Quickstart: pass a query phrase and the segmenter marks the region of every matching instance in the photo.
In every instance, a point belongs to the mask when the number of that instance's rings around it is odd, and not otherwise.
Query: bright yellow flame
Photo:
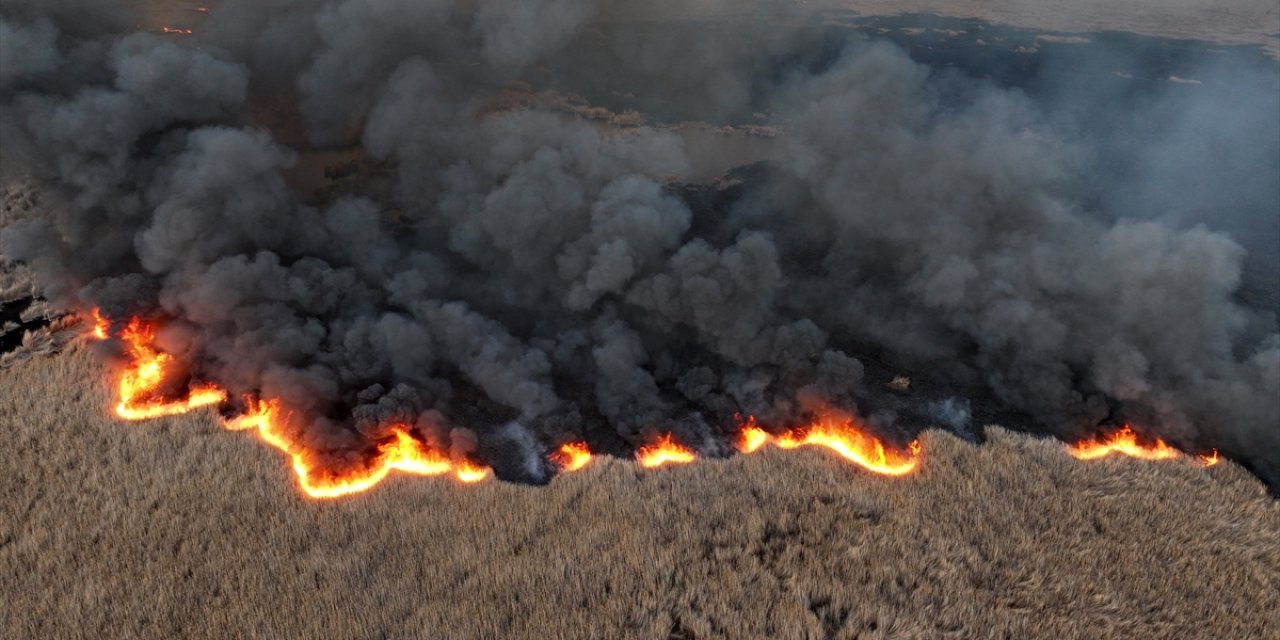
[[[491,469],[465,459],[455,462],[442,452],[430,448],[423,442],[413,437],[405,426],[391,427],[392,439],[378,446],[376,454],[362,467],[341,472],[334,472],[320,468],[311,461],[312,454],[293,442],[282,430],[283,417],[277,401],[248,402],[249,408],[247,414],[226,422],[226,428],[234,431],[257,429],[262,440],[290,456],[300,487],[305,494],[313,498],[335,498],[367,491],[382,481],[393,471],[422,476],[440,476],[452,472],[459,481],[470,484],[481,481],[491,476]]]
[[[674,441],[671,434],[666,434],[658,442],[640,447],[636,452],[636,458],[641,465],[646,468],[653,468],[669,464],[687,464],[697,459],[696,453],[690,449]]]
[[[592,460],[592,454],[585,442],[569,442],[564,444],[554,453],[550,457],[552,462],[560,468],[561,472],[571,472],[579,470],[586,466]]]
[[[877,474],[893,476],[900,476],[912,472],[917,466],[921,448],[918,441],[913,441],[909,446],[909,452],[902,452],[888,447],[880,440],[862,430],[852,417],[839,415],[832,412],[819,417],[811,424],[790,429],[776,436],[771,435],[755,423],[754,418],[750,418],[740,431],[738,447],[742,453],[753,453],[769,443],[783,449],[793,449],[804,446],[818,446],[830,449],[849,461]]]
[[[1102,437],[1084,441],[1068,447],[1068,451],[1073,457],[1083,460],[1094,460],[1118,453],[1131,457],[1148,460],[1162,460],[1180,457],[1182,452],[1158,439],[1152,444],[1140,443],[1136,434],[1129,425],[1124,425],[1121,429],[1107,437]]]
[[[475,483],[487,479],[491,474],[491,469],[487,467],[465,460],[458,463],[458,467],[455,471],[455,477],[463,483]]]
[[[753,453],[770,442],[771,438],[768,432],[754,424],[754,419],[752,422],[742,428],[738,445],[739,450],[745,453]]]
[[[122,374],[120,382],[120,399],[115,410],[121,418],[131,421],[145,420],[164,416],[184,414],[198,408],[218,404],[226,400],[226,393],[212,384],[200,384],[188,389],[186,397],[177,399],[167,398],[161,394],[162,388],[171,373],[169,369],[173,359],[171,355],[156,350],[152,345],[155,330],[153,326],[134,317],[123,331],[120,337],[126,346],[131,362]]]
[[[283,429],[284,419],[279,401],[246,399],[247,413],[224,423],[227,429],[235,431],[254,429],[264,442],[289,455],[302,491],[311,498],[332,498],[362,492],[375,486],[393,471],[416,475],[437,476],[452,473],[460,482],[473,483],[488,479],[493,469],[464,458],[454,459],[413,436],[406,425],[391,426],[391,439],[377,446],[376,451],[361,467],[335,472],[316,463],[317,454],[294,442]],[[184,398],[167,397],[174,357],[153,347],[156,327],[135,317],[119,332],[130,362],[121,374],[117,415],[131,421],[185,413],[198,408],[227,402],[226,391],[209,383],[189,385]],[[893,476],[908,474],[917,467],[922,446],[913,440],[907,453],[888,447],[879,439],[865,432],[852,417],[830,411],[809,424],[774,435],[758,426],[751,417],[742,426],[737,447],[744,453],[754,453],[769,443],[786,450],[810,445],[824,447],[875,473]],[[1067,448],[1078,459],[1091,460],[1118,453],[1139,458],[1156,460],[1180,457],[1182,453],[1158,439],[1152,444],[1140,443],[1132,429],[1127,425],[1109,437],[1085,441]],[[636,450],[637,461],[646,468],[694,462],[698,455],[666,434],[659,441]],[[592,455],[584,441],[564,444],[550,459],[565,472],[577,471],[590,462]],[[91,336],[102,341],[111,335],[112,322],[94,308]],[[1196,456],[1205,467],[1220,463],[1218,450]]]

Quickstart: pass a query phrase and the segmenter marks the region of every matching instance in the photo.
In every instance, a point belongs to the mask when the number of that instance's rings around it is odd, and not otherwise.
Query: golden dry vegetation
[[[1274,58],[1280,57],[1280,5],[1271,0],[1233,0],[1229,2],[1200,0],[1070,0],[1063,2],[1031,2],[1004,0],[811,0],[813,6],[826,9],[847,8],[864,15],[909,14],[935,14],[952,17],[983,20],[993,23],[1047,31],[1061,31],[1077,33],[1115,31],[1167,38],[1200,40],[1232,45],[1259,45],[1266,54]]]
[[[1117,31],[1158,37],[1201,40],[1229,45],[1259,45],[1268,56],[1280,58],[1280,6],[1272,0],[1129,0],[1070,0],[1062,2],[1028,2],[1021,0],[806,0],[793,4],[799,14],[823,12],[833,16],[848,14],[870,16],[911,14],[938,15],[1039,30],[1074,33]],[[685,0],[650,0],[640,5],[643,16],[660,19],[721,19],[762,14],[774,17],[780,3],[751,0],[689,2]],[[193,11],[196,7],[217,6],[218,0],[128,0],[125,4],[138,11],[147,28],[157,29],[164,25],[197,28],[205,14]],[[635,12],[625,4],[608,7],[602,14],[604,18],[624,18]]]
[[[212,413],[124,425],[109,418],[110,376],[86,349],[0,370],[0,427],[8,437],[0,474],[0,635],[12,638],[811,638],[1275,638],[1280,625],[1280,510],[1257,481],[1232,463],[1205,470],[1189,462],[1075,461],[1058,444],[992,429],[990,444],[976,448],[941,432],[925,434],[925,464],[911,477],[893,479],[870,476],[819,451],[775,451],[646,472],[625,460],[604,459],[541,488],[496,482],[464,487],[447,480],[394,477],[365,495],[332,503],[301,499],[282,458],[249,435],[223,432]]]

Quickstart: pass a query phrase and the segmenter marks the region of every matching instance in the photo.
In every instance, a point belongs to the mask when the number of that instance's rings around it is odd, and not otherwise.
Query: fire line
[[[810,424],[790,429],[774,436],[757,425],[754,417],[749,417],[740,432],[738,450],[744,453],[754,453],[769,443],[785,450],[806,446],[816,446],[830,449],[848,461],[876,474],[891,476],[907,475],[916,469],[921,449],[918,441],[911,442],[906,452],[887,447],[883,441],[869,434],[851,417],[832,412],[820,416]]]
[[[1068,446],[1067,450],[1070,455],[1081,460],[1094,460],[1118,454],[1144,460],[1166,460],[1184,457],[1183,452],[1159,439],[1149,443],[1140,442],[1137,434],[1128,423],[1109,435],[1096,437]],[[1209,454],[1198,455],[1197,460],[1205,467],[1216,465],[1220,460],[1216,449]]]
[[[122,374],[120,384],[120,399],[115,412],[122,418],[133,421],[186,413],[196,408],[218,404],[226,400],[226,394],[213,384],[200,383],[190,388],[185,399],[171,400],[163,397],[162,389],[171,376],[173,356],[159,351],[152,346],[155,336],[155,327],[134,317],[120,335],[132,362]],[[94,335],[105,334],[102,321],[95,321]]]
[[[263,441],[289,456],[300,487],[306,495],[315,498],[334,498],[363,492],[378,484],[393,471],[415,475],[436,476],[451,473],[462,483],[478,483],[492,476],[491,468],[465,459],[455,460],[411,435],[407,425],[390,426],[392,438],[378,446],[373,456],[361,467],[341,472],[327,470],[316,462],[317,455],[291,439],[283,427],[288,418],[278,401],[246,398],[247,411],[241,416],[223,422],[229,431],[256,430]],[[124,420],[137,421],[186,413],[199,408],[227,403],[228,393],[211,383],[189,384],[184,398],[173,399],[166,394],[174,378],[174,357],[154,348],[156,325],[135,316],[118,334],[130,362],[120,374],[119,400],[114,412]],[[98,340],[109,339],[111,323],[95,308],[91,336]]]
[[[675,441],[671,434],[666,434],[656,442],[640,447],[636,452],[636,458],[640,465],[646,468],[653,468],[673,464],[687,464],[697,460],[697,454],[687,447]]]
[[[366,492],[394,472],[424,476],[452,476],[462,483],[477,483],[494,475],[491,468],[466,459],[456,459],[413,434],[410,425],[388,425],[389,436],[372,448],[365,462],[343,471],[326,468],[318,452],[309,449],[288,433],[289,414],[278,400],[245,397],[243,414],[222,422],[227,431],[256,430],[260,439],[289,457],[301,491],[311,498],[333,498]],[[183,414],[199,408],[226,404],[230,400],[226,391],[210,381],[186,381],[183,394],[175,394],[175,383],[187,375],[172,355],[155,348],[156,324],[135,316],[113,334],[116,325],[97,309],[91,310],[90,338],[101,341],[117,337],[129,362],[119,374],[119,400],[114,412],[125,421],[138,421]],[[752,416],[741,423],[735,448],[742,454],[752,454],[769,445],[786,450],[812,446],[829,449],[846,460],[878,475],[903,476],[917,469],[922,448],[917,440],[910,443],[905,451],[891,446],[872,435],[852,416],[833,410],[820,415],[809,423],[773,433],[760,426]],[[1070,455],[1082,460],[1093,460],[1116,454],[1151,460],[1179,458],[1185,454],[1161,440],[1143,444],[1131,427],[1127,425],[1108,436],[1091,439],[1067,447]],[[697,461],[698,453],[668,434],[636,450],[635,459],[645,469]],[[548,457],[561,474],[577,471],[588,465],[594,457],[585,441],[565,442]],[[1205,467],[1221,462],[1217,450],[1195,457]]]

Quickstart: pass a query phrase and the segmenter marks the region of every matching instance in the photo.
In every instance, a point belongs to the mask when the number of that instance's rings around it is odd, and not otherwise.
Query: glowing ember
[[[1220,460],[1219,452],[1215,449],[1209,454],[1202,454],[1198,455],[1198,459],[1203,466],[1210,467],[1218,464]]]
[[[585,467],[591,460],[592,454],[585,442],[571,442],[563,444],[550,458],[552,462],[559,467],[562,472],[573,472]]]
[[[790,429],[775,437],[755,424],[754,418],[749,418],[740,433],[738,448],[742,453],[751,453],[770,443],[784,449],[792,449],[804,446],[821,446],[834,451],[844,458],[868,470],[881,475],[898,476],[908,474],[916,468],[921,448],[917,440],[909,445],[909,452],[902,452],[885,446],[884,442],[864,432],[851,417],[833,414],[823,415],[809,425]]]
[[[135,317],[124,329],[120,337],[126,346],[131,362],[121,376],[120,387],[120,399],[115,410],[121,418],[132,421],[182,414],[201,407],[218,404],[226,400],[225,392],[213,385],[203,384],[189,388],[185,398],[175,399],[164,395],[164,388],[170,381],[173,359],[171,355],[156,350],[152,345],[155,330],[153,326]]]
[[[166,26],[163,26],[160,31],[165,34],[180,35],[192,35],[194,30],[187,28],[178,28]]]
[[[1179,450],[1158,439],[1154,443],[1148,444],[1140,443],[1136,434],[1129,425],[1124,425],[1121,429],[1109,436],[1084,441],[1068,447],[1068,451],[1073,457],[1083,460],[1094,460],[1118,453],[1131,457],[1148,460],[1162,460],[1176,458],[1182,455]]]
[[[641,465],[646,468],[653,468],[669,464],[687,464],[697,459],[696,453],[690,449],[674,441],[670,433],[657,442],[652,444],[641,447],[636,451],[636,458]]]

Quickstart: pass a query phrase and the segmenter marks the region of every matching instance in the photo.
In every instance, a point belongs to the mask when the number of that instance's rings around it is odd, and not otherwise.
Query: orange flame
[[[464,459],[458,463],[458,467],[455,471],[455,477],[460,481],[464,483],[476,483],[486,479],[491,475],[492,471],[490,468]]]
[[[188,28],[180,28],[165,26],[163,26],[160,31],[165,34],[180,35],[191,35],[194,33],[192,29]]]
[[[636,458],[641,465],[646,468],[653,468],[669,464],[686,464],[697,460],[697,454],[690,449],[676,442],[670,434],[666,434],[658,442],[640,447],[636,452]]]
[[[283,431],[280,404],[276,401],[249,402],[249,411],[237,418],[228,421],[225,426],[232,431],[256,429],[262,440],[290,456],[300,487],[305,494],[313,498],[335,498],[367,491],[382,481],[393,471],[422,476],[439,476],[453,472],[456,478],[465,483],[479,482],[490,476],[491,469],[466,460],[455,462],[444,453],[430,448],[410,434],[407,427],[402,425],[391,427],[393,439],[378,446],[376,454],[362,467],[339,473],[323,469],[312,461],[313,454],[290,439]]]
[[[1118,453],[1131,457],[1148,460],[1162,460],[1176,458],[1182,455],[1180,451],[1159,439],[1151,444],[1140,443],[1136,434],[1128,424],[1108,437],[1101,437],[1084,441],[1068,447],[1068,451],[1073,457],[1083,460],[1094,460]]]
[[[747,425],[742,428],[738,445],[738,449],[744,453],[753,453],[765,445],[769,443],[772,437],[768,432],[756,425],[753,418]]]
[[[212,384],[199,384],[188,389],[187,396],[176,400],[164,397],[162,389],[172,373],[170,369],[173,359],[171,355],[158,351],[153,346],[155,327],[135,317],[124,329],[120,337],[125,343],[131,362],[120,379],[120,400],[115,409],[117,415],[126,420],[135,421],[165,416],[182,414],[201,407],[218,404],[226,400],[226,393]]]
[[[921,447],[918,441],[911,442],[907,453],[886,447],[884,442],[860,429],[852,417],[831,414],[822,415],[811,424],[790,429],[776,436],[770,434],[756,424],[754,418],[750,418],[740,431],[738,450],[744,453],[752,453],[771,443],[783,449],[793,449],[804,446],[820,446],[830,449],[846,459],[868,470],[881,475],[900,476],[912,472],[917,466]]]
[[[579,470],[586,466],[592,460],[592,454],[585,442],[569,442],[564,444],[554,453],[550,457],[552,462],[560,468],[561,472],[571,472]]]
[[[284,418],[280,403],[273,400],[257,401],[250,398],[246,400],[248,412],[224,423],[225,428],[234,431],[256,429],[260,439],[289,456],[303,492],[312,498],[331,498],[362,492],[379,483],[392,471],[431,476],[453,473],[460,482],[472,483],[484,480],[493,473],[490,468],[465,459],[456,460],[413,437],[405,426],[392,426],[391,432],[394,439],[379,445],[374,456],[361,467],[339,473],[322,468],[314,462],[315,454],[292,440],[282,427]],[[227,399],[226,392],[213,384],[198,384],[187,389],[187,397],[175,400],[164,395],[165,385],[171,381],[173,356],[154,348],[155,326],[134,316],[119,334],[130,361],[120,378],[117,414],[127,420],[134,421],[185,413],[201,407],[224,403]],[[111,324],[95,309],[93,335],[106,337]]]
[[[283,429],[280,402],[272,400],[260,401],[246,398],[247,413],[224,423],[232,431],[256,429],[262,441],[289,455],[303,493],[314,498],[332,498],[368,491],[395,470],[414,475],[437,476],[452,473],[460,482],[475,483],[492,476],[492,469],[466,459],[454,459],[411,435],[406,425],[391,426],[392,439],[378,445],[374,454],[360,467],[336,473],[315,463],[316,453],[293,441]],[[185,397],[175,399],[169,394],[175,381],[174,357],[153,347],[156,327],[135,316],[119,333],[130,361],[121,375],[116,413],[122,418],[133,421],[186,413],[197,408],[225,403],[228,393],[210,383],[188,385]],[[904,475],[916,469],[921,449],[918,441],[911,442],[908,453],[889,448],[879,439],[863,431],[852,417],[830,413],[809,424],[774,435],[757,425],[753,417],[741,426],[737,448],[744,453],[754,453],[769,443],[786,450],[810,445],[825,447],[872,472],[892,476]],[[1149,460],[1171,459],[1184,454],[1159,439],[1150,444],[1139,443],[1135,432],[1127,425],[1108,437],[1091,439],[1068,447],[1071,456],[1090,461],[1117,453]],[[635,458],[645,468],[694,462],[698,455],[666,434],[658,442],[638,448]],[[592,455],[585,442],[564,443],[550,458],[565,472],[577,471],[590,462]],[[101,341],[111,336],[112,322],[94,308],[91,336]],[[1206,467],[1220,463],[1220,455],[1216,449],[1196,457]]]
[[[1210,454],[1201,454],[1197,456],[1200,463],[1206,467],[1216,466],[1220,461],[1220,457],[1217,449],[1213,449]]]
[[[93,339],[101,341],[108,339],[110,327],[110,322],[103,316],[98,308],[94,308],[91,312],[93,321],[93,326],[91,331],[91,335]]]

